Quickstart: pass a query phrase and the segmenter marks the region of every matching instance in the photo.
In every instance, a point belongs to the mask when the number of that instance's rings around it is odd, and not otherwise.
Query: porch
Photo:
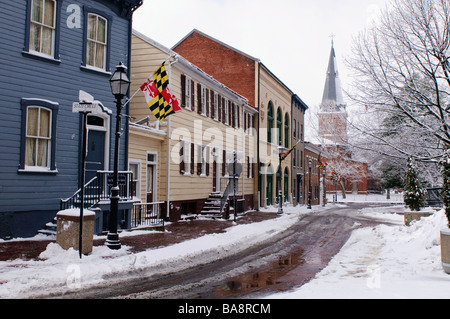
[[[95,234],[99,234],[108,231],[109,224],[111,188],[113,187],[113,171],[97,171],[96,176],[89,181],[84,186],[84,198],[82,198],[81,192],[81,188],[74,193],[71,197],[60,200],[60,210],[75,208],[80,208],[82,204],[84,208],[95,212],[96,216],[95,221]],[[151,227],[164,227],[164,221],[161,214],[163,202],[157,203],[140,203],[136,202],[133,196],[133,173],[130,171],[120,171],[118,178],[120,200],[119,201],[118,228],[123,230],[128,229]],[[47,227],[51,228],[52,223],[48,223]]]

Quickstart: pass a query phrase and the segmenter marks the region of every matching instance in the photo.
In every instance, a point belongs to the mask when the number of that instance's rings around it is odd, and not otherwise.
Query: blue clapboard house
[[[88,136],[86,166],[85,207],[96,210],[96,232],[104,231],[107,224],[114,150],[116,114],[115,99],[111,92],[109,81],[118,64],[130,65],[131,48],[132,14],[142,4],[143,0],[0,0],[0,96],[0,238],[26,237],[33,236],[53,220],[59,210],[80,205],[79,192],[82,186],[80,182],[82,147],[82,115],[72,112],[72,104],[79,101],[80,90],[91,96],[103,106],[102,112],[87,117]],[[128,107],[123,108],[122,131],[119,157],[121,208],[118,223],[126,223],[126,204],[131,192],[130,188],[131,180],[127,165],[128,128],[126,118]]]

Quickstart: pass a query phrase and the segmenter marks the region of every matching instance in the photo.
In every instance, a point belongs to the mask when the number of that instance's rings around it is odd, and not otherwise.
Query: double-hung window
[[[35,167],[50,168],[51,135],[51,125],[52,111],[46,108],[37,106],[31,106],[27,108],[26,142],[25,151],[25,165],[28,167]]]
[[[192,97],[193,96],[192,91],[192,81],[190,78],[186,78],[185,90],[186,108],[190,110],[194,109],[192,107],[193,100]]]
[[[21,53],[26,56],[54,63],[60,63],[59,58],[59,25],[61,2],[60,0],[28,0],[26,28],[24,51]]]
[[[199,113],[200,113],[205,116],[206,116],[207,100],[207,88],[202,85],[201,86],[201,105],[199,105]]]
[[[224,113],[225,117],[225,123],[226,125],[230,125],[229,121],[230,109],[230,102],[227,98],[225,101],[224,107],[225,109]]]
[[[84,26],[83,45],[82,62],[81,69],[91,71],[109,74],[110,70],[110,64],[109,62],[110,58],[111,28],[112,18],[101,11],[94,8],[84,6]]]
[[[212,107],[213,108],[214,120],[218,120],[219,118],[219,95],[216,91],[214,94],[213,103],[214,103]]]
[[[108,42],[107,35],[108,21],[103,17],[97,14],[93,13],[88,13],[87,30],[86,55],[86,65],[97,68],[102,70],[106,70],[106,64],[107,48]]]
[[[180,174],[187,176],[190,176],[194,174],[194,143],[188,142],[190,141],[180,140]]]
[[[198,161],[197,162],[197,174],[204,177],[209,175],[209,147],[204,145],[198,145],[197,152]]]
[[[56,4],[55,0],[31,0],[31,7],[30,31],[29,42],[29,50],[35,53],[46,55],[53,58],[54,52],[55,35],[56,23]]]
[[[55,145],[56,135],[55,131],[56,125],[56,118],[59,106],[57,103],[36,99],[22,99],[22,133],[21,158],[19,171],[28,172],[56,172],[55,157]]]

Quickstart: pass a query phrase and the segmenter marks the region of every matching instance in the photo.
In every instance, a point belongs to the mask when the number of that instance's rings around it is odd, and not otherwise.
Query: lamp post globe
[[[129,80],[126,72],[127,68],[122,62],[120,62],[110,80],[110,85],[112,94],[116,97],[116,100],[121,95],[120,99],[122,99],[127,93],[130,86],[130,80]]]
[[[121,248],[119,237],[117,230],[117,223],[118,211],[120,196],[118,181],[119,151],[119,145],[121,133],[121,122],[122,100],[129,90],[130,82],[126,73],[127,67],[121,62],[120,62],[110,80],[111,91],[116,99],[116,109],[117,107],[116,118],[115,146],[114,158],[113,185],[111,189],[111,201],[109,221],[109,227],[106,244],[110,249],[117,250]]]

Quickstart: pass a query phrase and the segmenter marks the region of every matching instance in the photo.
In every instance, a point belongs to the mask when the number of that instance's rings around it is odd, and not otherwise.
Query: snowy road
[[[354,229],[380,224],[386,221],[358,214],[358,210],[369,205],[362,203],[356,203],[342,207],[338,206],[309,214],[299,215],[298,220],[282,231],[242,250],[236,248],[236,253],[230,252],[225,255],[218,255],[215,260],[202,264],[197,263],[191,267],[161,274],[139,270],[131,271],[124,274],[115,274],[103,284],[80,290],[58,294],[52,294],[52,297],[76,298],[232,298],[251,297],[255,298],[292,289],[298,287],[311,280],[319,271],[323,269],[346,242]]]

